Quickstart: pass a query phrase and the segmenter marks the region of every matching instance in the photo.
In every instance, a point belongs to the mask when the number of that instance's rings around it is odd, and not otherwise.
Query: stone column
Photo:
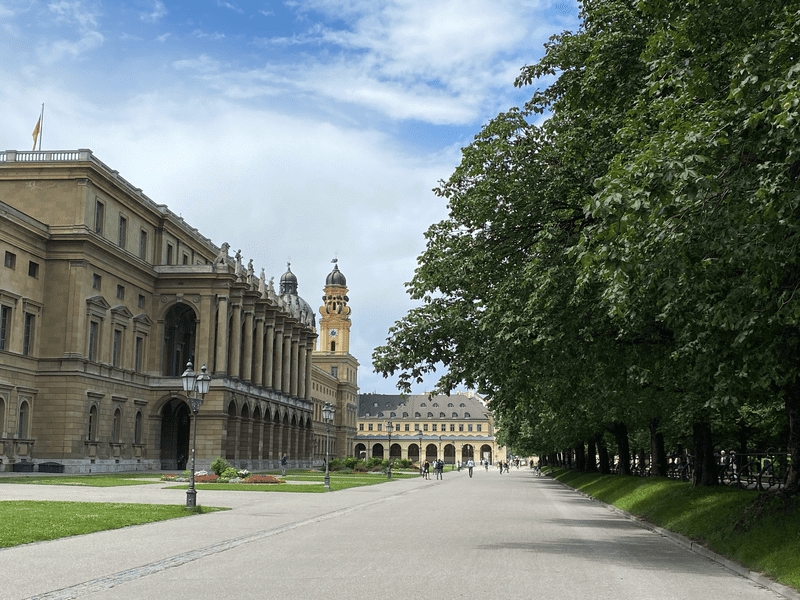
[[[311,401],[312,395],[312,360],[313,346],[311,346],[306,348],[306,352],[305,371],[304,375],[305,379],[305,393],[304,398],[309,401]]]
[[[272,389],[273,387],[273,373],[274,351],[274,335],[275,337],[274,325],[272,322],[268,322],[264,325],[266,326],[265,341],[266,346],[265,350],[264,363],[263,386]]]
[[[217,296],[218,305],[216,331],[216,354],[214,371],[215,375],[220,375],[227,372],[228,331],[228,296]]]
[[[240,378],[240,364],[242,340],[241,337],[241,315],[242,305],[232,305],[233,317],[231,326],[230,345],[230,363],[229,374],[231,377]]]
[[[273,372],[272,388],[276,391],[280,392],[282,389],[283,375],[283,333],[282,328],[276,328],[275,337],[274,336]]]
[[[299,381],[299,340],[297,335],[293,335],[291,342],[290,371],[291,375],[290,382],[290,396],[294,398],[298,397]]]
[[[283,334],[282,373],[281,391],[285,394],[290,395],[291,363],[291,347],[292,343],[291,330],[287,332],[285,330]]]
[[[306,399],[306,359],[307,355],[306,350],[305,339],[303,339],[302,343],[299,344],[298,349],[299,360],[298,369],[298,398]]]
[[[253,350],[253,321],[254,315],[252,310],[244,310],[244,333],[242,341],[242,350],[243,354],[241,379],[245,381],[251,381],[252,374]]]
[[[263,386],[264,348],[265,343],[264,336],[264,317],[259,314],[256,318],[255,347],[255,355],[253,358],[253,364],[254,370],[252,378],[253,383],[259,386]]]

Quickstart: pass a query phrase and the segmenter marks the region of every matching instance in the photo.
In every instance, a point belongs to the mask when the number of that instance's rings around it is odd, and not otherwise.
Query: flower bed
[[[195,473],[195,483],[234,483],[257,484],[264,484],[284,483],[286,482],[272,475],[250,475],[244,478],[222,478],[215,474],[199,473]],[[161,478],[162,481],[171,482],[190,482],[190,477],[183,475],[164,474]]]

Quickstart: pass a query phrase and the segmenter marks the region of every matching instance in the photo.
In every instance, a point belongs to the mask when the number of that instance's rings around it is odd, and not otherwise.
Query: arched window
[[[134,444],[142,444],[143,415],[141,411],[137,411],[135,418]]]
[[[336,345],[335,341],[332,341],[330,345],[330,349],[332,353],[333,352],[336,350]]]
[[[179,303],[169,309],[165,317],[164,338],[163,372],[164,376],[180,376],[184,371],[188,362],[195,363],[194,354],[196,323],[196,316],[193,309],[188,305]]]
[[[431,406],[436,407],[440,406],[438,404],[438,403],[432,403],[434,404]]]
[[[415,418],[421,418],[421,413],[417,412],[415,412]]]
[[[120,440],[121,414],[121,411],[118,407],[114,413],[112,424],[111,442],[118,443]]]
[[[396,417],[396,413],[394,412],[390,412],[390,418],[394,418]]]
[[[409,416],[407,412],[403,412],[402,416],[404,417],[402,418],[407,418]]]
[[[439,413],[440,418],[445,418],[445,416],[446,416],[444,412],[440,412],[440,415]]]
[[[419,405],[422,407],[427,407],[427,404],[424,402],[423,402]]]
[[[457,416],[458,416],[456,412],[453,412],[452,415],[453,418],[457,418]]]
[[[460,407],[466,407],[466,405],[462,402],[461,404],[460,402]]]
[[[97,423],[98,413],[96,405],[92,405],[89,412],[88,431],[87,437],[89,441],[96,441],[97,431]]]
[[[470,418],[470,414],[466,412],[464,414],[464,418]]]
[[[428,418],[433,418],[433,414],[432,412],[428,412],[427,415]]]
[[[447,403],[449,404],[446,406],[451,407],[455,406],[453,404],[453,403]]]
[[[20,405],[19,410],[19,416],[18,437],[25,439],[28,437],[28,428],[29,406],[27,401],[23,401]]]

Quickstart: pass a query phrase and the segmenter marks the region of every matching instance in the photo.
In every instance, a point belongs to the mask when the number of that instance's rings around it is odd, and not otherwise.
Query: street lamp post
[[[423,451],[422,447],[423,441],[423,433],[421,429],[419,431],[419,463],[420,473],[421,477],[424,473],[423,468]]]
[[[322,414],[323,412],[323,419],[326,424],[326,465],[324,483],[324,487],[330,491],[329,462],[329,441],[330,425],[334,417],[335,411],[335,407],[331,404],[326,402],[323,407]]]
[[[190,404],[193,416],[192,463],[189,489],[187,490],[186,507],[188,509],[196,507],[195,470],[196,447],[197,417],[200,408],[204,401],[204,396],[208,392],[211,378],[206,371],[206,365],[203,365],[199,376],[193,371],[191,362],[189,362],[185,371],[181,377],[184,391],[189,395],[188,400]],[[200,398],[189,396],[193,392],[199,394]]]
[[[387,479],[392,479],[391,466],[391,435],[393,427],[393,423],[390,421],[387,422],[388,437],[388,441],[387,456],[388,460],[387,473]]]

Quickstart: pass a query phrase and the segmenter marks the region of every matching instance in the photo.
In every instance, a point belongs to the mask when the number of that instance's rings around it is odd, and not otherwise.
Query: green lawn
[[[187,511],[184,506],[176,505],[121,504],[115,503],[83,502],[29,501],[1,501],[0,506],[0,548],[119,528],[181,517],[186,517],[196,513],[211,512],[224,509],[200,507],[194,512]]]
[[[60,485],[102,487],[138,485],[144,485],[154,483],[159,483],[160,473],[135,473],[84,475],[76,475],[30,476],[0,477],[0,484]]]
[[[689,484],[662,478],[644,478],[580,473],[554,468],[553,473],[556,478],[570,486],[604,502],[643,518],[654,524],[704,544],[715,552],[733,559],[751,570],[763,573],[783,584],[800,590],[800,498],[787,498],[722,486],[714,488],[693,487]]]

